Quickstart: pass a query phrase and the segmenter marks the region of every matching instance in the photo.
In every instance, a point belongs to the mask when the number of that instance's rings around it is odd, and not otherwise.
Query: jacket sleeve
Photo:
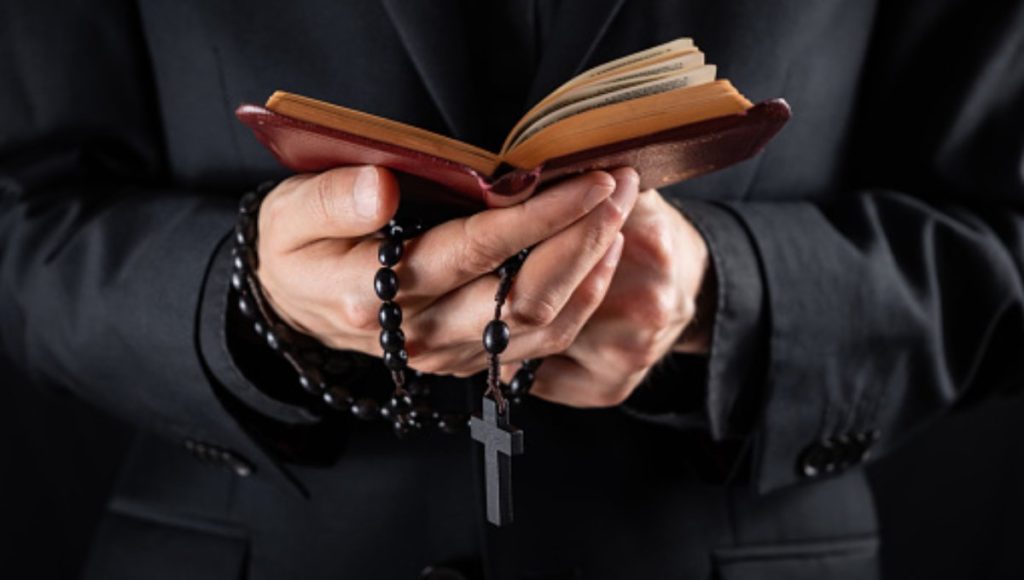
[[[36,382],[66,390],[141,427],[194,447],[196,443],[228,450],[234,471],[286,481],[287,473],[247,431],[232,409],[240,406],[220,385],[197,343],[201,324],[222,324],[224,313],[199,312],[216,251],[233,226],[235,197],[170,182],[164,167],[161,133],[146,54],[132,7],[104,3],[47,5],[43,2],[5,2],[0,8],[0,75],[5,84],[0,100],[0,349]],[[292,408],[287,414],[295,425],[315,420]]]
[[[703,203],[683,201],[680,205],[709,241],[718,283],[718,309],[708,368],[706,409],[713,435],[720,440],[748,435],[752,479],[761,492],[834,473],[886,452],[913,431],[953,406],[1001,393],[1019,392],[1024,383],[1024,77],[1024,5],[924,2],[889,4],[879,13],[874,53],[864,76],[857,137],[850,152],[852,187],[812,201]]]

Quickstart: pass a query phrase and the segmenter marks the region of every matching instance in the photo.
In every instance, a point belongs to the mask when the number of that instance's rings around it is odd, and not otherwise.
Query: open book
[[[741,161],[758,152],[789,118],[789,107],[780,99],[753,105],[726,80],[715,79],[716,69],[687,37],[626,56],[586,71],[562,85],[530,109],[510,131],[500,151],[493,152],[413,126],[295,94],[277,90],[262,107],[243,104],[235,113],[286,166],[300,172],[318,171],[342,165],[373,163],[440,185],[448,194],[479,205],[508,205],[524,198],[539,184],[588,170],[633,166],[640,172],[642,188],[663,186]]]

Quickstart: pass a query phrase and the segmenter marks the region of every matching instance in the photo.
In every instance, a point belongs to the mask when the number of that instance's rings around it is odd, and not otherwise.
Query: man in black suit
[[[585,1],[472,3],[440,2],[150,3],[108,1],[89,6],[7,3],[1,8],[0,185],[0,347],[38,382],[64,388],[146,428],[127,461],[92,551],[87,576],[97,578],[348,577],[517,578],[871,578],[877,574],[876,520],[861,466],[955,404],[1019,389],[1024,379],[1024,228],[1023,7],[949,0],[875,6],[871,3]],[[484,524],[476,448],[467,437],[430,434],[398,441],[387,430],[312,408],[281,361],[239,326],[229,286],[235,199],[260,180],[283,173],[231,114],[235,106],[284,88],[490,146],[528,105],[583,68],[683,35],[693,36],[726,76],[754,100],[786,96],[796,115],[784,132],[754,161],[657,192],[638,192],[628,170],[584,177],[555,187],[599,191],[588,207],[557,206],[541,226],[489,217],[502,250],[540,241],[518,281],[553,299],[546,312],[509,303],[513,321],[543,337],[517,356],[550,355],[516,420],[529,435],[528,453],[515,463],[516,524],[499,530]],[[369,283],[355,266],[323,267],[331,253],[350,255],[394,207],[400,194],[386,171],[345,169],[283,181],[269,196],[260,226],[261,277],[280,316],[332,346],[373,352],[342,311],[328,303],[333,291],[352,304]],[[467,272],[429,262],[470,242],[448,224],[410,253],[410,271],[444,278]],[[471,319],[475,301],[453,299],[441,332],[410,329],[409,342],[456,348],[456,325]],[[441,364],[423,348],[410,361],[438,372],[480,370],[472,348]],[[591,241],[576,268],[550,242],[562,237]],[[446,280],[424,296],[459,296],[474,280]],[[467,383],[437,378],[433,390],[457,402]],[[644,271],[638,239],[670,261]],[[578,295],[588,296],[565,328],[552,328]],[[353,387],[383,396],[388,386],[367,381]],[[567,348],[549,353],[557,334],[571,334]],[[654,316],[636,320],[636,311],[654,304]],[[613,277],[619,268],[647,274]]]

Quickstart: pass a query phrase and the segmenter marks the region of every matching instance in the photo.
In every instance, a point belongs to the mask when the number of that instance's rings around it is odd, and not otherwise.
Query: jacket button
[[[852,438],[854,450],[856,454],[856,461],[863,462],[869,458],[870,454],[870,449],[878,439],[880,434],[876,429],[871,431],[855,434]]]
[[[836,451],[836,457],[835,462],[838,468],[847,468],[852,466],[859,462],[860,458],[860,454],[857,445],[854,440],[854,436],[840,435],[831,440]]]
[[[809,478],[814,478],[833,471],[837,468],[835,462],[837,455],[833,443],[829,440],[823,440],[811,444],[802,452],[798,462],[798,472],[803,476]]]
[[[184,441],[185,448],[188,452],[201,461],[219,465],[227,468],[240,477],[247,477],[253,473],[254,469],[250,463],[238,455],[226,449],[213,445],[190,439]]]

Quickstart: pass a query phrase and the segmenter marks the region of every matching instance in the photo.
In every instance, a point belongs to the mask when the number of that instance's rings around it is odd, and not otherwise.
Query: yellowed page
[[[670,91],[594,109],[567,118],[545,128],[510,151],[504,161],[521,168],[533,168],[548,160],[588,149],[650,134],[672,128],[745,111],[753,105],[735,90],[727,80],[719,80],[707,84]]]
[[[696,52],[703,60],[703,54],[693,46],[691,39],[681,39],[640,52],[635,55],[630,55],[589,70],[565,83],[550,93],[530,109],[515,126],[520,127],[530,118],[535,118],[538,110],[549,107],[577,90],[604,82],[614,82],[615,78],[631,74],[637,70],[653,67],[661,63],[678,59]],[[638,55],[646,55],[637,59]]]
[[[288,92],[276,91],[267,101],[265,107],[279,114],[299,120],[401,146],[468,166],[485,175],[492,174],[499,162],[498,156],[488,151],[454,139],[406,124]]]
[[[598,93],[594,96],[560,106],[545,115],[534,120],[519,130],[510,143],[503,147],[502,154],[512,149],[544,128],[568,117],[590,110],[633,99],[638,99],[655,94],[708,83],[715,80],[716,67],[712,65],[705,65],[681,73],[667,74],[653,80],[636,83],[627,83],[621,88]]]
[[[635,68],[630,67],[569,89],[560,95],[544,99],[523,116],[508,134],[500,152],[506,152],[525,130],[529,126],[542,117],[550,114],[558,109],[595,96],[609,93],[647,82],[663,79],[704,65],[704,54],[694,48],[692,51],[661,60],[643,63]]]

